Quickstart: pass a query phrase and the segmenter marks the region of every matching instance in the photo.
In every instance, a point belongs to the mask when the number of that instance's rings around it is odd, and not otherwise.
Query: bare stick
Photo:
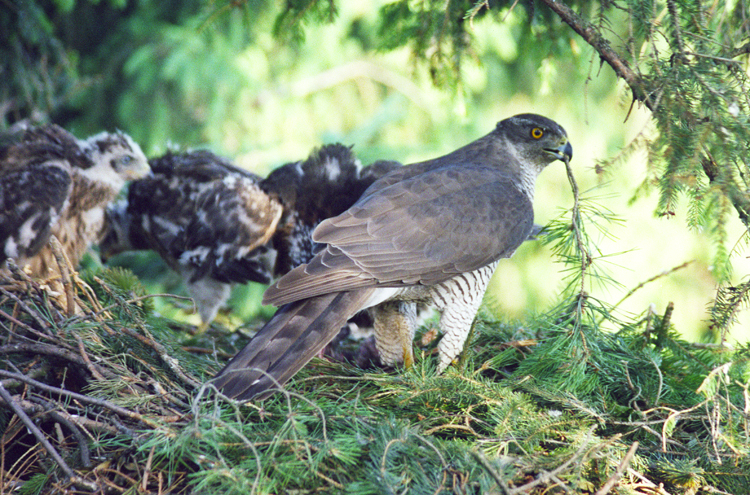
[[[668,276],[677,271],[685,268],[696,261],[694,260],[689,260],[668,270],[663,271],[640,283],[633,288],[614,305],[614,308],[618,307],[619,305],[631,296],[637,291],[646,285],[662,277]]]
[[[60,467],[68,478],[75,478],[75,472],[71,469],[45,437],[43,433],[29,417],[21,407],[15,402],[10,394],[0,382],[0,395],[24,424],[53,459]]]
[[[611,489],[620,478],[630,463],[640,443],[636,441],[632,445],[618,466],[615,473],[611,476],[603,486],[597,491],[595,495],[605,495],[609,493]]]
[[[0,316],[6,319],[15,325],[19,327],[24,329],[40,338],[47,340],[52,340],[52,337],[37,330],[14,317],[0,310]]]
[[[86,352],[84,344],[82,338],[78,334],[74,333],[72,334],[78,343],[79,353],[85,364],[88,369],[91,373],[96,379],[101,381],[105,380],[105,379],[90,360]]]
[[[67,396],[83,402],[103,407],[123,416],[139,421],[152,427],[158,427],[159,425],[143,417],[142,415],[116,405],[108,401],[91,397],[59,388],[50,386],[36,380],[31,379],[20,373],[16,373],[0,370],[0,375],[9,378],[13,378],[26,383],[42,390],[60,395]]]
[[[623,78],[632,91],[634,98],[644,102],[649,109],[655,111],[656,105],[643,90],[641,78],[632,70],[628,64],[611,46],[608,40],[604,38],[595,26],[579,16],[566,4],[558,0],[541,0],[590,45],[595,49],[603,61],[610,65],[618,77]]]
[[[85,366],[96,376],[101,377],[103,372],[111,377],[115,377],[113,373],[102,370],[97,370],[97,366],[92,362],[87,363],[85,359],[72,351],[55,345],[43,344],[11,344],[0,346],[0,355],[4,354],[23,353],[29,353],[46,355],[58,357],[80,365]]]
[[[480,450],[473,449],[469,452],[479,461],[482,466],[491,476],[493,478],[504,495],[510,495],[511,492],[509,487],[505,481],[495,470],[491,465],[488,460]]]
[[[22,300],[16,295],[8,291],[0,286],[0,292],[12,299],[27,313],[30,315],[43,330],[49,330],[49,325],[37,312],[33,310]]]

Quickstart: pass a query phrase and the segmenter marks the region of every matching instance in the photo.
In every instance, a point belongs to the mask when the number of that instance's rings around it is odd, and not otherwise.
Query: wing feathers
[[[457,274],[474,270],[500,258],[510,256],[529,234],[533,221],[533,211],[530,199],[512,178],[486,167],[470,164],[446,174],[444,168],[427,171],[386,187],[376,188],[377,194],[372,196],[372,188],[349,210],[320,224],[313,234],[314,241],[329,244],[309,264],[291,272],[267,290],[263,300],[267,303],[279,304],[336,291],[375,286],[396,287],[414,284],[431,285],[442,282]]]

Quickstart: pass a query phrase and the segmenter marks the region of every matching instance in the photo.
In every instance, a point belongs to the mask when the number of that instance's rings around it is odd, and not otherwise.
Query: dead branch
[[[59,388],[50,386],[27,377],[20,373],[16,373],[0,370],[0,376],[11,378],[24,382],[36,388],[52,393],[72,398],[82,402],[102,407],[122,416],[139,421],[151,427],[158,427],[158,424],[144,417],[140,414],[121,407],[104,400],[91,397]]]

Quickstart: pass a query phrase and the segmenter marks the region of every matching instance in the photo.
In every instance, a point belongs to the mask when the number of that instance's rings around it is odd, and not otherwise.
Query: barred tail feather
[[[266,397],[295,374],[323,349],[338,333],[344,324],[367,303],[375,289],[363,289],[353,291],[332,293],[290,303],[281,307],[274,316],[259,332],[226,366],[212,381],[225,395],[238,400],[261,399]]]

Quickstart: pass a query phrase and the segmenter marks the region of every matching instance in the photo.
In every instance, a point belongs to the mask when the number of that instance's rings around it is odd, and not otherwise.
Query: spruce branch
[[[735,286],[723,286],[718,289],[713,307],[711,309],[711,316],[709,329],[713,331],[721,331],[721,342],[726,341],[726,333],[732,323],[736,322],[736,317],[741,310],[750,306],[750,280]]]
[[[179,365],[179,361],[172,356],[164,345],[158,342],[150,335],[143,335],[123,325],[119,330],[151,348],[158,353],[159,357],[164,361],[184,385],[197,390],[202,385],[196,379],[186,374]]]
[[[583,240],[580,223],[581,217],[580,213],[579,190],[570,165],[570,160],[566,158],[565,161],[567,176],[572,189],[574,200],[574,204],[572,210],[572,226],[576,240],[578,253],[581,259],[581,282],[580,295],[586,294],[585,287],[585,277],[586,271],[592,262],[592,258]]]
[[[590,45],[598,53],[599,57],[613,69],[618,78],[623,79],[631,90],[634,101],[641,101],[663,125],[662,134],[666,135],[668,151],[673,160],[667,156],[668,167],[661,182],[662,194],[661,210],[672,212],[669,206],[679,190],[678,178],[679,172],[676,167],[688,165],[697,158],[706,176],[713,182],[721,170],[712,159],[709,149],[703,146],[702,160],[697,153],[687,157],[672,149],[682,141],[695,143],[696,126],[707,124],[710,128],[710,140],[722,127],[720,120],[723,116],[718,105],[713,107],[715,117],[700,117],[694,109],[706,106],[706,101],[699,101],[700,93],[688,92],[683,81],[687,70],[691,78],[698,81],[703,89],[714,97],[718,103],[727,99],[728,95],[725,90],[716,88],[708,82],[703,69],[688,62],[685,40],[679,22],[679,13],[675,0],[668,0],[667,5],[672,23],[672,32],[676,46],[668,65],[654,54],[653,70],[657,77],[642,76],[637,68],[633,68],[610,44],[602,34],[599,28],[579,15],[564,2],[556,0],[541,0]],[[726,185],[727,195],[744,225],[750,227],[750,198],[731,181]],[[660,106],[663,94],[667,96],[671,103],[666,110]],[[717,56],[702,54],[699,58],[715,61]],[[683,112],[676,123],[671,112]],[[666,80],[667,74],[662,73],[662,68],[674,74]],[[731,69],[736,64],[723,62]],[[672,128],[672,121],[680,127]]]
[[[674,0],[666,0],[667,8],[671,18],[673,33],[675,40],[676,48],[676,52],[673,54],[675,58],[681,62],[686,62],[684,43],[683,42],[681,30],[679,23],[679,14]]]
[[[576,13],[564,2],[557,0],[541,0],[591,46],[596,50],[602,60],[612,68],[618,77],[624,80],[631,89],[634,99],[643,102],[652,111],[656,111],[658,99],[653,101],[644,86],[644,81],[612,47],[609,41],[604,37],[596,26],[584,19]]]
[[[21,373],[17,373],[0,370],[0,376],[17,380],[36,388],[62,396],[78,400],[82,402],[102,407],[122,416],[139,421],[149,426],[154,427],[158,426],[154,422],[138,413],[116,405],[108,401],[91,397],[86,395],[70,391],[57,387],[50,386],[36,380],[30,378]]]

